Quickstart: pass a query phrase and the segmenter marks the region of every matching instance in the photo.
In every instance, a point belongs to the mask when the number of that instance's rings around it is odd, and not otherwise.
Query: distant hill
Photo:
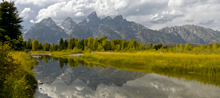
[[[70,17],[66,18],[62,23],[58,25],[50,18],[44,19],[40,22],[31,27],[24,35],[24,39],[26,40],[30,38],[33,40],[36,39],[43,44],[45,41],[58,43],[59,39],[61,38],[68,39],[71,37],[83,39],[90,37],[97,37],[99,38],[105,36],[110,40],[113,39],[122,39],[129,40],[134,39],[141,42],[146,44],[149,43],[163,43],[168,44],[175,43],[179,43],[202,44],[207,44],[216,42],[220,42],[220,33],[219,31],[215,31],[211,29],[205,28],[198,26],[193,25],[189,25],[170,27],[163,28],[160,30],[152,30],[137,23],[128,21],[125,19],[120,15],[113,18],[109,17],[109,16],[102,19],[101,19],[97,16],[96,12],[93,12],[81,22],[77,24],[77,23],[73,21]]]

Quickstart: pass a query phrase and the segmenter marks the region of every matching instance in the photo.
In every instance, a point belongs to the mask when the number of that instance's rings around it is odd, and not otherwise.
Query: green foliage
[[[49,43],[47,42],[46,41],[43,45],[43,50],[45,51],[49,51],[50,47]]]
[[[63,39],[61,38],[59,42],[59,50],[61,50],[65,49],[65,45]]]
[[[161,49],[163,45],[164,44],[157,44],[152,47],[156,50],[157,50]]]
[[[20,18],[16,7],[13,5],[15,5],[14,2],[3,1],[0,5],[0,18],[1,16],[0,22],[0,26],[1,30],[0,35],[0,41],[3,42],[3,43],[7,41],[13,42],[15,42],[10,40],[16,40],[20,37],[22,33],[21,33],[20,29],[22,29],[22,26],[19,24],[22,22],[22,18]],[[9,41],[6,37],[7,35],[10,39]],[[12,43],[13,45],[16,43]]]
[[[68,44],[68,49],[73,49],[75,46],[75,42],[74,44],[75,38],[70,38]]]
[[[93,50],[97,50],[99,43],[98,42],[98,38],[96,37],[93,42]]]
[[[47,42],[46,47],[40,43],[38,43],[38,46],[33,49],[33,46],[37,46],[32,44],[34,42],[30,43],[31,40],[29,39],[28,41],[24,41],[24,47],[30,47],[28,46],[32,45],[32,47],[26,49],[31,49],[35,51],[39,50],[50,51],[58,51],[69,50],[73,50],[74,48],[79,49],[85,52],[110,52],[126,52],[145,51],[155,51],[164,52],[183,53],[188,53],[205,54],[209,54],[211,53],[216,54],[220,53],[220,48],[218,43],[214,43],[213,45],[192,45],[187,43],[185,44],[170,44],[172,45],[166,44],[153,44],[151,43],[147,45],[140,42],[136,42],[135,40],[131,40],[129,41],[117,39],[108,40],[106,37],[96,38],[89,37],[89,38],[81,40],[80,39],[70,38],[69,41],[63,40],[62,37],[59,44],[57,44],[53,43],[52,45],[48,43]]]
[[[30,56],[23,52],[13,52],[9,51],[9,48],[6,48],[9,46],[4,45],[0,52],[0,92],[1,92],[0,95],[1,98],[26,98],[33,97],[34,91],[35,93],[35,88],[37,83],[33,74],[32,69],[34,65],[37,65],[36,61],[32,59],[31,58]]]
[[[39,46],[38,44],[39,44],[37,40],[34,40],[32,43],[32,49],[33,51],[37,51]]]
[[[32,48],[32,44],[31,39],[28,39],[28,41],[24,41],[24,48],[27,49],[31,50]]]

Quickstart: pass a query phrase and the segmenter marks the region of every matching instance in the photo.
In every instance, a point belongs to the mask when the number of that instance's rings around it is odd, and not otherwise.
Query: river
[[[34,96],[36,98],[220,98],[220,89],[218,83],[214,84],[198,81],[192,79],[190,80],[184,78],[178,77],[178,78],[152,73],[141,72],[117,69],[109,66],[103,66],[95,64],[89,63],[84,63],[87,62],[82,60],[78,61],[77,58],[56,58],[44,56],[42,60],[39,60],[39,65],[34,67],[35,71],[35,76],[38,82],[38,87]]]

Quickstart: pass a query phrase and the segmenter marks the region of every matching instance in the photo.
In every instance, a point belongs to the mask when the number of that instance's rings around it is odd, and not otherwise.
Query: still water
[[[77,58],[73,59],[74,58],[60,58],[44,57],[44,60],[39,60],[39,64],[35,68],[35,76],[38,82],[38,87],[34,96],[36,98],[220,98],[220,90],[219,86],[217,86],[210,84],[205,84],[198,82],[194,80],[188,80],[184,78],[178,78],[170,77],[153,73],[130,71],[122,70],[110,67],[105,67],[94,64],[86,63],[82,60],[78,61]]]

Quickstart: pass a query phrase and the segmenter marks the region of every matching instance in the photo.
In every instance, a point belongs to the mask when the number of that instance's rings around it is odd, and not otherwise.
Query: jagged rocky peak
[[[101,19],[97,16],[96,12],[95,11],[91,13],[86,19],[86,21],[87,23],[92,22],[100,22]]]
[[[71,17],[68,17],[64,20],[67,21],[73,21]]]
[[[119,16],[114,17],[114,20],[123,20],[123,16],[121,15],[117,15]]]
[[[117,23],[121,22],[125,22],[127,20],[122,18],[124,17],[121,15],[117,15],[119,16],[114,17],[113,21]]]
[[[40,21],[40,24],[46,26],[53,26],[57,24],[51,19],[53,18],[49,17],[47,18],[46,18]]]
[[[101,25],[102,23],[101,19],[97,16],[96,12],[92,12],[88,17],[78,24],[81,26],[90,27],[91,28],[95,28],[99,27],[100,23]]]
[[[103,23],[107,23],[112,21],[112,18],[109,16],[106,17],[102,19]]]
[[[88,17],[89,18],[98,17],[96,12],[95,11],[91,13]]]
[[[71,29],[72,28],[78,24],[76,23],[71,19],[73,18],[67,17],[59,26],[66,31],[67,30]]]

